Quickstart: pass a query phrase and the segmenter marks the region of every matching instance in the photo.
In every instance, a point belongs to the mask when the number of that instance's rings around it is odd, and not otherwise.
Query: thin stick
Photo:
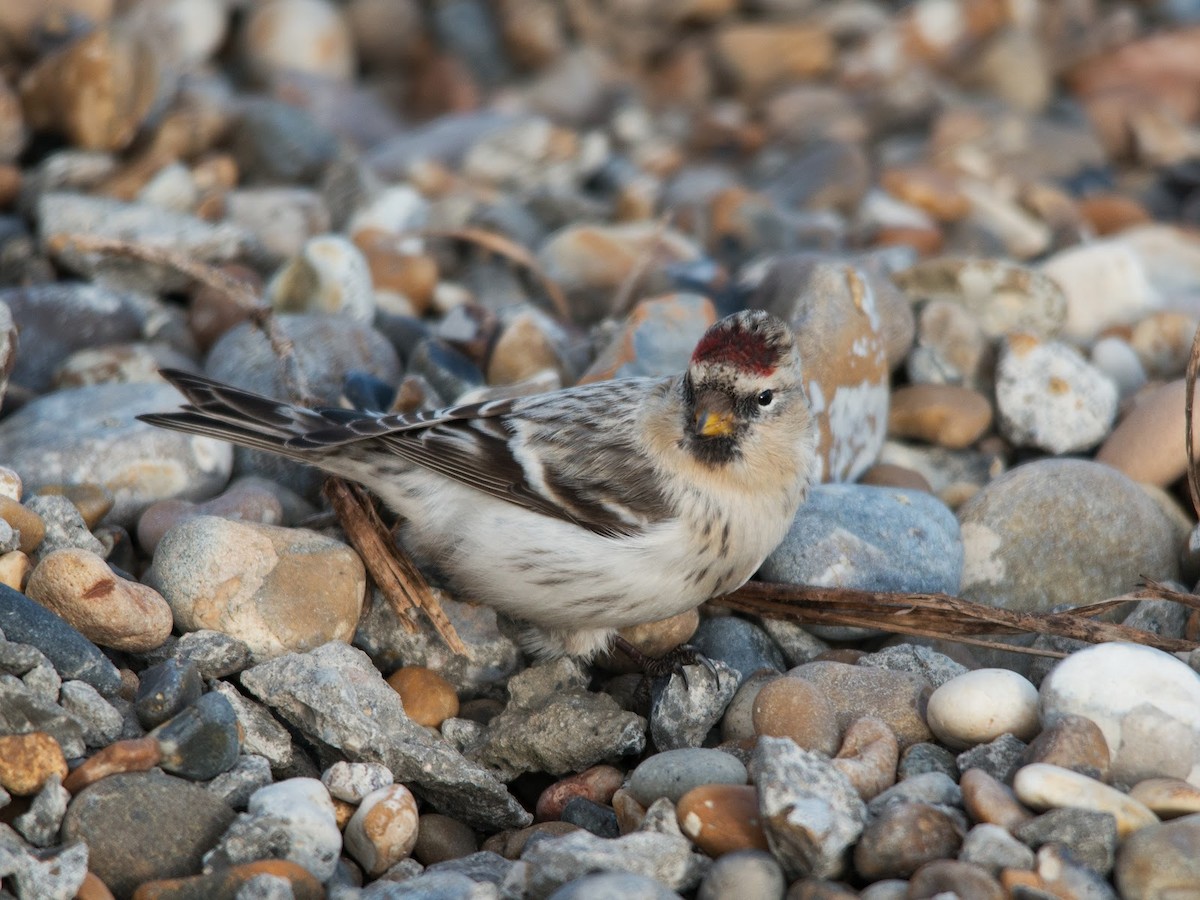
[[[744,612],[808,624],[838,625],[873,628],[892,632],[945,639],[1035,655],[1058,656],[1056,651],[1016,647],[980,638],[980,634],[1047,634],[1094,643],[1120,641],[1140,643],[1169,652],[1188,652],[1196,648],[1196,643],[1090,618],[1132,599],[1155,597],[1200,606],[1200,597],[1182,595],[1152,583],[1140,593],[1059,613],[1023,613],[989,607],[941,593],[894,593],[755,582],[750,582],[734,592],[709,602]]]
[[[370,497],[363,488],[339,478],[328,478],[323,489],[350,541],[363,560],[365,566],[395,611],[406,630],[413,634],[418,630],[411,611],[415,607],[424,611],[439,636],[456,653],[468,656],[468,650],[441,608],[435,593],[411,559],[395,541],[383,539],[388,533],[381,520]]]

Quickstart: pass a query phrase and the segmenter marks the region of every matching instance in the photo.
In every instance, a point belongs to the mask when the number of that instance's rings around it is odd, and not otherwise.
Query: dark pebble
[[[767,669],[782,672],[786,667],[782,652],[766,632],[750,622],[736,617],[719,617],[702,620],[690,643],[699,652],[713,661],[720,660],[739,672],[743,680],[758,670]]]
[[[171,658],[145,669],[140,676],[140,681],[135,699],[135,708],[138,720],[144,729],[151,730],[174,716],[199,699],[202,693],[203,683],[197,666],[192,662]]]
[[[63,842],[83,841],[89,846],[89,867],[117,897],[128,897],[137,886],[147,881],[200,874],[203,854],[214,846],[236,816],[229,806],[203,788],[181,779],[155,772],[112,775],[81,791],[71,802],[62,825]]]
[[[597,803],[585,797],[576,797],[567,802],[563,809],[561,820],[578,826],[600,837],[607,838],[617,838],[620,833],[616,813],[613,808]]]
[[[239,740],[236,714],[230,702],[219,693],[208,693],[152,733],[159,741],[162,752],[161,767],[168,772],[197,781],[210,779],[230,769],[236,761],[239,753]]]
[[[106,697],[115,696],[120,690],[121,680],[118,670],[99,648],[60,617],[11,588],[0,584],[0,629],[9,641],[32,645],[42,651],[64,680],[81,680],[89,684]]]

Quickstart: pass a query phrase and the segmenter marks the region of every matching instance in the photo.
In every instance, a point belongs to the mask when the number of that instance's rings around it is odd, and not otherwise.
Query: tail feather
[[[137,417],[140,421],[176,431],[226,440],[242,446],[311,460],[311,454],[304,454],[288,443],[318,430],[328,428],[331,423],[318,412],[229,386],[204,377],[172,369],[162,369],[161,374],[184,395],[188,403],[178,412],[145,414]]]

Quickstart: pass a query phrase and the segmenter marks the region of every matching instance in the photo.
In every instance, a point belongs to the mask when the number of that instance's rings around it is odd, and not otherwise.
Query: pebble
[[[238,817],[204,857],[206,868],[219,868],[268,858],[285,859],[302,866],[319,881],[326,881],[333,875],[342,846],[342,836],[335,823],[333,804],[323,785],[314,778],[290,778],[261,788],[250,797],[246,813]]]
[[[230,701],[219,693],[206,693],[185,709],[152,731],[149,736],[158,739],[161,755],[160,766],[167,772],[197,781],[208,780],[230,769],[237,760],[240,748],[240,738],[236,715]]]
[[[184,633],[172,647],[172,656],[182,663],[194,663],[202,677],[208,679],[217,679],[238,673],[251,664],[252,656],[249,646],[236,638],[221,632],[205,630]]]
[[[1109,778],[1111,759],[1110,750],[1103,733],[1095,722],[1083,716],[1071,714],[1060,714],[1034,738],[1027,748],[1023,762],[1028,763],[1040,762],[1060,766],[1106,783]]]
[[[214,516],[240,521],[271,525],[283,524],[284,514],[282,504],[276,495],[262,485],[242,479],[218,496],[201,503],[194,503],[184,500],[167,500],[152,504],[138,519],[136,533],[140,547],[152,556],[164,534],[181,521],[198,516]]]
[[[199,874],[202,857],[234,819],[234,813],[224,802],[185,780],[158,773],[113,774],[78,793],[72,801],[63,820],[62,835],[65,841],[83,841],[89,849],[87,865],[116,896],[129,896],[136,886],[148,881]]]
[[[696,900],[727,900],[736,896],[756,897],[765,900],[781,900],[787,887],[781,867],[770,854],[761,850],[742,850],[725,854],[715,861],[701,883]]]
[[[706,867],[699,862],[701,858],[691,853],[689,842],[683,837],[642,831],[613,839],[599,838],[586,831],[576,830],[564,836],[540,840],[527,845],[520,859],[529,865],[527,891],[533,896],[548,896],[557,888],[585,874],[597,872],[627,872],[650,878],[676,891],[689,891],[697,886]]]
[[[1109,434],[1117,413],[1118,392],[1113,380],[1085,360],[1077,350],[1063,342],[1041,342],[1027,335],[1011,335],[1000,352],[996,370],[996,401],[1000,433],[1016,446],[1033,447],[1058,455],[1080,452],[1092,448]]]
[[[957,859],[980,866],[994,875],[999,875],[1003,869],[1033,869],[1035,858],[1033,850],[1011,835],[1008,830],[998,825],[984,822],[976,825],[966,834]]]
[[[29,508],[44,522],[46,529],[45,534],[33,556],[35,563],[57,550],[68,549],[80,549],[101,556],[107,552],[103,544],[88,528],[78,509],[66,497],[51,495],[37,495],[27,501]]]
[[[259,789],[272,783],[273,779],[270,761],[266,757],[255,754],[242,753],[238,758],[233,767],[217,775],[205,784],[206,789],[236,810],[243,810],[247,807],[250,797]]]
[[[1066,299],[1066,316],[1062,333],[1064,337],[1081,343],[1094,339],[1106,327],[1134,322],[1158,307],[1161,301],[1138,255],[1127,245],[1115,239],[1095,241],[1063,250],[1046,260],[1040,270],[1059,284]]]
[[[964,555],[961,596],[971,601],[1023,612],[1045,612],[1056,606],[1118,596],[1135,587],[1132,572],[1155,579],[1173,579],[1178,575],[1172,525],[1154,502],[1136,484],[1107,466],[1077,459],[1044,459],[1027,463],[995,479],[959,509]]]
[[[1117,819],[1112,813],[1092,809],[1067,807],[1051,810],[1021,824],[1012,834],[1034,850],[1048,844],[1058,844],[1069,848],[1074,861],[1102,875],[1107,875],[1112,868],[1118,841]]]
[[[307,241],[301,253],[279,270],[265,288],[266,298],[277,311],[292,313],[319,313],[337,315],[360,323],[369,323],[374,317],[375,307],[370,267],[362,252],[346,238],[334,235],[320,235]]]
[[[332,640],[348,641],[352,636],[362,607],[366,584],[365,572],[358,556],[346,545],[310,531],[228,520],[209,515],[184,520],[168,532],[159,544],[145,581],[165,597],[181,630],[211,629],[225,632],[245,642],[259,661],[291,651],[309,649]],[[213,568],[215,559],[221,561],[219,570]],[[305,602],[299,605],[294,598],[305,597]]]
[[[161,750],[157,739],[147,737],[117,741],[102,749],[70,772],[63,786],[72,793],[76,794],[92,784],[111,775],[118,774],[148,771],[157,765],[161,758]]]
[[[147,730],[158,726],[198,700],[204,688],[199,669],[193,662],[186,662],[175,659],[169,659],[144,669],[138,680],[138,691],[133,703],[140,723]]]
[[[61,677],[81,680],[90,684],[105,696],[114,696],[121,687],[121,678],[116,668],[98,647],[60,617],[39,604],[6,586],[0,585],[0,629],[8,640],[32,645],[45,654]]]
[[[60,826],[71,796],[61,785],[61,778],[57,775],[51,775],[33,799],[27,811],[13,820],[13,825],[30,844],[39,848],[46,848],[56,844]]]
[[[46,528],[45,523],[37,513],[13,499],[4,497],[0,499],[0,517],[18,532],[19,549],[22,553],[29,554],[33,553],[41,543],[45,535]]]
[[[842,734],[856,720],[865,715],[880,719],[893,730],[902,748],[932,737],[925,720],[925,708],[932,687],[922,678],[904,673],[831,662],[816,661],[792,669],[787,676],[805,679],[817,687],[832,707],[837,718],[838,729]]]
[[[746,768],[738,759],[720,750],[703,748],[684,748],[660,752],[640,763],[630,774],[626,789],[644,807],[663,796],[676,804],[685,793],[704,785],[745,785],[747,778]]]
[[[1200,871],[1195,852],[1200,836],[1200,815],[1192,814],[1166,823],[1151,825],[1136,832],[1123,841],[1118,853],[1114,875],[1117,888],[1123,897],[1166,897],[1175,894],[1184,895],[1195,888]]]
[[[26,590],[27,595],[62,617],[86,637],[99,645],[129,652],[139,652],[155,649],[168,639],[173,625],[171,610],[161,595],[147,586],[115,576],[102,558],[85,550],[61,549],[45,555],[31,573]]]
[[[1184,444],[1184,429],[1178,424],[1185,419],[1185,381],[1179,380],[1144,391],[1136,396],[1132,407],[1096,452],[1096,459],[1119,470],[1135,481],[1146,482],[1164,487],[1179,479],[1186,470],[1186,450]]]
[[[436,813],[426,813],[419,816],[417,840],[412,851],[413,858],[427,866],[451,859],[455,859],[471,855],[479,849],[474,831],[456,819]]]
[[[772,681],[762,686],[754,700],[752,717],[755,734],[791,738],[800,748],[820,752],[830,757],[837,751],[841,736],[834,710],[817,686],[803,679],[783,677]]]
[[[613,808],[590,800],[585,797],[575,797],[568,801],[561,812],[561,820],[576,825],[592,834],[606,838],[616,838],[621,834],[617,814]]]
[[[921,802],[909,802],[885,806],[866,826],[854,850],[854,866],[861,877],[874,881],[890,878],[908,878],[924,865],[940,859],[953,858],[959,851],[964,835],[958,822],[939,808]]]
[[[957,768],[964,773],[971,769],[983,769],[999,781],[1009,783],[1013,774],[1022,764],[1028,745],[1011,734],[1006,733],[987,743],[977,745],[960,753],[955,759]]]
[[[394,784],[375,790],[362,799],[357,810],[345,828],[345,848],[370,876],[378,876],[397,862],[410,854],[417,841],[418,831],[418,817],[416,799],[404,785]]]
[[[895,783],[899,756],[899,743],[894,733],[883,721],[870,717],[857,719],[847,730],[832,764],[847,777],[864,801],[869,801]]]
[[[1152,778],[1137,782],[1129,792],[1130,797],[1142,803],[1161,819],[1171,819],[1200,812],[1200,789],[1183,780],[1171,778]]]
[[[140,900],[144,894],[147,900],[199,900],[203,898],[256,897],[274,897],[286,890],[294,900],[318,900],[325,895],[324,887],[306,869],[290,861],[270,859],[241,864],[209,873],[185,878],[175,878],[143,883],[136,895]]]
[[[106,747],[120,737],[124,730],[125,722],[122,713],[98,693],[95,688],[83,681],[67,681],[62,683],[59,695],[59,704],[82,725],[85,744],[90,748]]]
[[[1121,644],[1102,644],[1081,651],[1060,662],[1042,682],[1040,693],[1043,720],[1049,727],[1066,715],[1077,715],[1093,720],[1103,734],[1112,757],[1110,776],[1115,781],[1131,785],[1150,777],[1174,777],[1192,781],[1197,771],[1200,726],[1195,713],[1200,692],[1200,676],[1173,656],[1145,646]]]
[[[322,773],[321,780],[333,799],[353,804],[361,804],[365,797],[378,791],[394,783],[394,777],[387,767],[377,763],[363,762],[350,763],[345,761],[338,761]]]
[[[952,659],[944,653],[919,644],[903,642],[886,646],[876,652],[864,655],[857,660],[856,665],[909,673],[926,679],[935,690],[947,682],[971,671],[965,665]]]
[[[926,716],[929,727],[941,742],[950,748],[960,750],[991,741],[1007,732],[1026,742],[1040,731],[1037,688],[1021,675],[1006,669],[978,669],[959,676],[938,687],[929,698]]]
[[[108,520],[130,528],[145,508],[162,498],[211,496],[228,481],[232,456],[229,444],[158,429],[135,420],[138,414],[173,408],[179,400],[175,390],[164,383],[112,383],[63,390],[41,397],[6,418],[0,426],[0,454],[22,477],[27,489],[36,490],[40,485],[95,483],[112,493],[115,503]]]
[[[981,867],[967,861],[943,859],[927,863],[915,872],[909,882],[909,891],[911,897],[934,897],[945,894],[989,900],[1002,900],[1008,895],[993,875]]]
[[[611,804],[613,796],[625,780],[625,773],[611,765],[597,765],[558,781],[546,788],[537,799],[534,815],[538,821],[555,820],[561,818],[563,807],[577,797],[581,797],[600,804]],[[632,780],[636,769],[630,774],[632,791]],[[661,755],[651,758],[658,759]]]
[[[1042,763],[1035,763],[1021,768],[1014,777],[1013,786],[1018,798],[1033,809],[1045,809],[1071,806],[1108,813],[1115,817],[1119,836],[1124,837],[1143,827],[1156,823],[1158,818],[1144,805],[1115,789],[1085,776],[1060,767]]]
[[[698,664],[684,667],[681,674],[672,673],[664,685],[656,686],[652,699],[650,714],[650,735],[659,749],[668,750],[701,746],[709,732],[722,718],[740,683],[740,674],[721,661],[712,659],[713,670]]]
[[[211,690],[224,696],[234,710],[243,753],[260,755],[267,759],[274,770],[288,772],[297,762],[297,756],[290,733],[275,719],[266,707],[247,697],[231,684],[221,681],[214,681]]]
[[[1119,399],[1122,403],[1134,396],[1147,384],[1147,376],[1136,354],[1127,342],[1117,337],[1105,337],[1093,343],[1089,356],[1090,363],[1111,379],[1117,386]],[[1105,444],[1112,439],[1110,435]]]
[[[758,693],[764,685],[781,676],[771,670],[761,670],[743,681],[727,707],[721,722],[721,738],[726,741],[739,741],[755,738],[756,734],[753,723],[753,708]]]
[[[846,851],[858,840],[867,819],[867,811],[849,779],[821,756],[801,749],[788,739],[764,737],[759,740],[752,757],[751,772],[758,789],[760,819],[769,847],[789,879],[808,876],[837,878],[844,873]]]
[[[67,764],[59,744],[50,734],[35,731],[25,734],[13,734],[0,736],[0,787],[15,796],[31,796],[40,792],[49,778],[56,777],[63,780],[67,774]]]
[[[917,319],[916,342],[906,357],[906,371],[913,386],[928,385],[957,385],[970,389],[979,386],[985,375],[985,366],[991,355],[989,341],[978,318],[962,305],[948,300],[931,300],[923,305]]]
[[[718,316],[711,300],[698,294],[680,293],[642,300],[635,306],[617,334],[613,337],[580,379],[580,384],[612,378],[671,375],[685,366],[699,339]]]
[[[386,681],[399,695],[409,718],[422,725],[437,729],[445,719],[457,716],[459,711],[459,699],[452,685],[435,671],[421,666],[408,666],[395,670]]]
[[[825,261],[816,256],[784,256],[753,276],[757,279],[750,305],[768,310],[789,321],[795,330],[804,366],[805,387],[820,431],[818,454],[823,466],[818,474],[821,481],[852,481],[876,461],[886,434],[888,415],[888,367],[880,304],[867,273],[860,268]]]
[[[959,528],[952,512],[937,498],[921,492],[860,485],[825,484],[813,487],[780,546],[765,560],[759,574],[762,579],[781,583],[847,587],[871,591],[958,592],[962,570]],[[860,637],[863,631],[834,626],[809,626],[818,636],[833,640]]]
[[[720,662],[737,672],[741,681],[764,669],[780,672],[786,667],[780,649],[765,631],[748,620],[735,617],[715,617],[702,619],[690,643],[697,652],[714,662]]]
[[[765,850],[769,846],[760,821],[757,789],[749,785],[721,784],[704,784],[688,791],[677,801],[676,812],[681,831],[707,854],[716,858],[728,853],[752,849]]]
[[[633,873],[610,872],[582,876],[563,885],[550,894],[548,900],[605,900],[612,897],[628,898],[632,900],[676,900],[681,895],[670,890],[654,879]]]
[[[970,446],[986,433],[992,422],[992,408],[987,398],[978,392],[966,387],[943,384],[917,384],[898,389],[891,394],[888,431],[890,437],[915,439],[954,449]]]

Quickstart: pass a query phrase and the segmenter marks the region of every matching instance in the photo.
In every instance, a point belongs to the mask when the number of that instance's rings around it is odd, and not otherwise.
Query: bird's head
[[[698,459],[712,465],[728,463],[742,455],[760,432],[808,427],[809,410],[801,379],[801,359],[793,333],[786,323],[762,310],[744,310],[712,324],[696,346],[681,384],[684,398],[684,444]]]

